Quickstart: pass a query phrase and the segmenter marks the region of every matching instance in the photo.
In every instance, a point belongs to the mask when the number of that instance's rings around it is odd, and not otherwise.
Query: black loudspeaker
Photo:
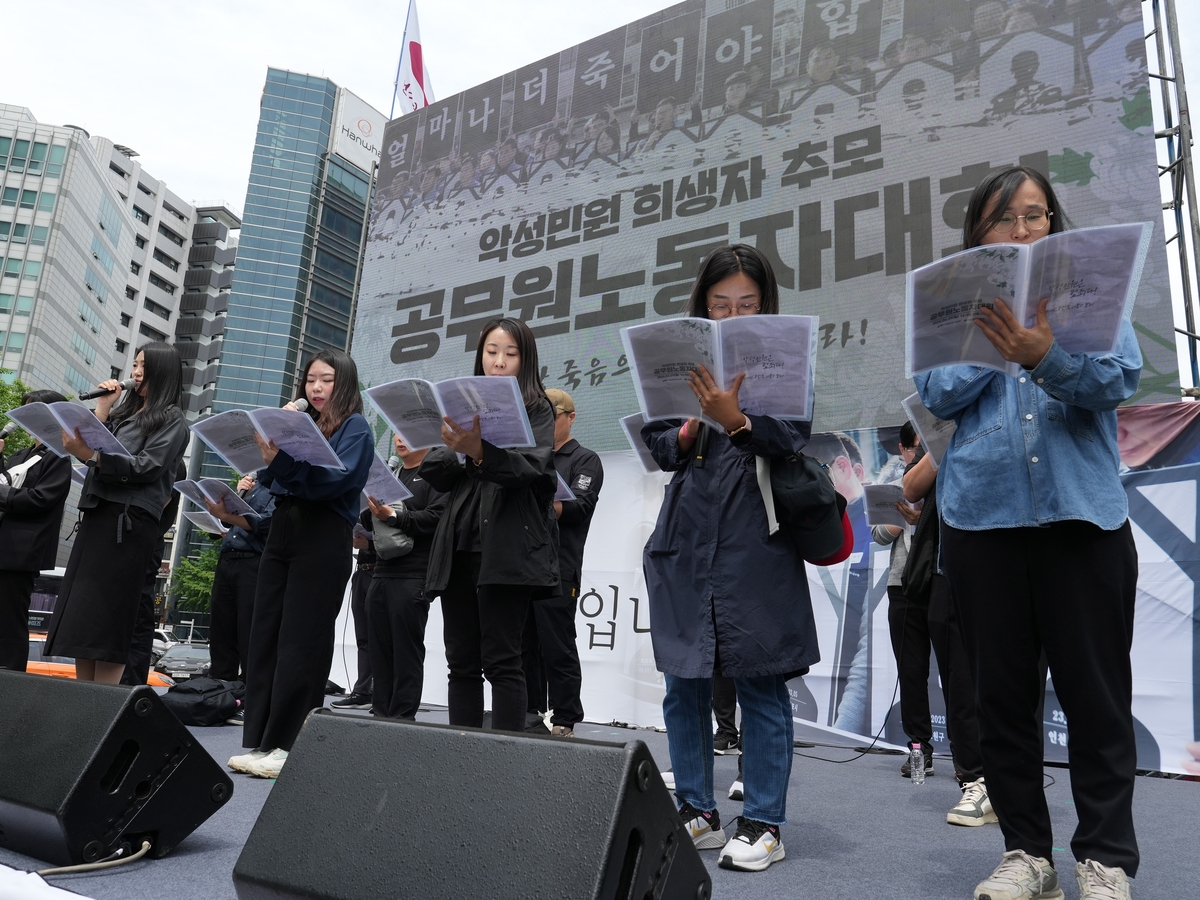
[[[230,798],[233,782],[148,686],[130,688],[0,670],[0,846],[37,859],[61,865],[97,861],[125,845],[136,851],[145,838],[151,841],[150,856],[163,857]]]
[[[588,898],[612,900],[709,900],[712,882],[682,823],[648,749],[641,741],[618,744],[409,723],[318,711],[308,718],[233,871],[239,900],[292,898],[460,900],[464,897],[509,898]]]

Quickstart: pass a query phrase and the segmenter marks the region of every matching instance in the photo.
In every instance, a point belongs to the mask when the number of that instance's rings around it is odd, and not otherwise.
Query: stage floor
[[[831,748],[797,749],[788,798],[788,823],[781,832],[788,858],[762,873],[738,873],[717,868],[718,850],[701,853],[713,877],[715,898],[817,897],[827,900],[891,897],[970,898],[975,885],[998,863],[1003,847],[998,825],[968,828],[946,825],[945,813],[959,798],[948,759],[935,761],[936,774],[920,787],[899,776],[901,756],[870,754],[842,765],[827,762],[855,756],[851,751]],[[223,900],[235,898],[231,870],[274,782],[236,774],[233,799],[164,860],[140,861],[106,873],[51,877],[51,884],[99,900]],[[1196,895],[1200,869],[1197,839],[1200,834],[1200,783],[1145,777],[1137,779],[1135,813],[1143,864],[1133,890],[1135,900],[1172,900]],[[1067,900],[1077,898],[1069,842],[1075,821],[1066,769],[1047,768],[1047,795],[1056,830],[1056,858]],[[641,739],[649,746],[662,769],[670,768],[665,733],[583,724],[575,730],[580,737],[618,742]],[[207,750],[221,763],[240,751],[240,727],[192,729]],[[722,822],[730,824],[741,811],[741,804],[723,798],[736,773],[736,757],[716,757],[715,771]],[[19,869],[45,868],[43,863],[0,849],[0,863]],[[359,863],[354,858],[329,858],[328,866],[350,870]],[[445,722],[444,710],[421,712],[420,721]],[[397,858],[398,884],[402,882],[403,861]],[[437,822],[431,828],[453,828],[453,823]]]

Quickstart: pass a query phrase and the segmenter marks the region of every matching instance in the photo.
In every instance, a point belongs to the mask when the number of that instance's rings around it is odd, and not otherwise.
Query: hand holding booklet
[[[433,383],[422,379],[403,379],[366,389],[366,395],[407,447],[414,450],[444,445],[441,434],[443,416],[464,428],[471,428],[475,416],[479,416],[482,439],[499,448],[535,447],[535,440],[517,380],[511,376],[470,376]]]
[[[252,507],[244,501],[232,487],[224,482],[214,478],[204,478],[197,481],[188,479],[175,482],[173,486],[179,493],[204,509],[207,501],[218,505],[223,499],[225,510],[230,514],[239,516],[256,515]]]
[[[753,315],[716,320],[689,317],[669,319],[625,328],[620,332],[635,376],[635,386],[641,409],[647,420],[698,418],[719,429],[723,426],[702,415],[696,397],[688,384],[688,374],[704,365],[721,390],[727,390],[739,374],[746,373],[738,395],[740,407],[748,413],[784,419],[808,421],[813,415],[813,372],[818,319],[809,316]]]
[[[896,507],[898,503],[907,503],[904,497],[902,484],[898,482],[884,484],[864,484],[864,510],[868,526],[889,525],[908,530],[910,526]]]
[[[1121,322],[1133,304],[1153,229],[1149,222],[1081,229],[1054,234],[1030,244],[989,244],[962,251],[910,272],[907,279],[907,370],[909,375],[944,366],[962,364],[982,366],[1015,376],[1021,367],[1004,359],[975,322],[982,307],[992,308],[999,297],[1026,328],[1036,325],[1040,300],[1048,299],[1047,316],[1056,341],[1068,353],[1106,354],[1115,349]]]
[[[262,455],[254,439],[256,433],[265,441],[273,441],[277,447],[299,462],[344,471],[344,466],[310,415],[304,412],[274,408],[262,408],[254,410],[232,410],[212,416],[192,424],[191,429],[239,474],[248,474],[264,467]]]
[[[398,479],[386,462],[378,453],[374,453],[371,467],[367,482],[362,493],[374,499],[385,506],[400,501],[407,500],[413,496],[412,492]]]
[[[62,432],[73,434],[77,429],[88,447],[105,453],[127,457],[132,456],[121,443],[95,415],[91,410],[76,403],[60,401],[49,405],[41,402],[31,403],[9,410],[6,415],[45,445],[50,452],[61,458],[69,456],[63,445]]]

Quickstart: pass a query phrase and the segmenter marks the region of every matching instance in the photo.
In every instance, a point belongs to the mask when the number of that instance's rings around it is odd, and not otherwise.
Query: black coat
[[[460,463],[456,454],[444,446],[430,451],[419,468],[419,474],[436,489],[450,494],[450,504],[435,530],[426,582],[426,593],[434,597],[444,591],[449,582],[454,552],[457,519],[470,493],[472,478],[478,480],[481,559],[479,584],[525,585],[535,588],[534,596],[554,596],[558,588],[557,532],[552,503],[557,484],[554,462],[554,412],[548,398],[528,413],[536,447],[501,449],[484,441],[482,464]]]
[[[59,533],[65,504],[71,485],[71,459],[57,457],[43,447],[16,451],[5,463],[5,467],[13,467],[27,460],[33,455],[40,454],[41,461],[29,469],[20,488],[12,488],[6,479],[0,474],[0,570],[15,571],[36,571],[55,567]]]
[[[176,408],[171,418],[151,435],[144,434],[137,415],[122,420],[114,429],[110,421],[106,424],[132,457],[101,452],[98,466],[90,469],[84,484],[79,509],[94,508],[102,500],[138,507],[150,512],[156,519],[160,517],[171,496],[178,466],[190,441],[190,433],[183,413]]]

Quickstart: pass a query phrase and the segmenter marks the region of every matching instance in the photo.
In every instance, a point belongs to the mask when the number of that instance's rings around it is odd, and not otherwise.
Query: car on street
[[[168,676],[176,682],[196,677],[207,676],[211,665],[209,649],[206,644],[177,644],[167,650],[154,666],[155,672]]]
[[[27,665],[27,673],[65,678],[76,678],[75,665],[72,657],[45,656],[43,652],[46,634],[31,633],[29,641],[29,659]],[[169,677],[155,671],[150,671],[147,684],[158,687],[171,687],[175,682]]]

